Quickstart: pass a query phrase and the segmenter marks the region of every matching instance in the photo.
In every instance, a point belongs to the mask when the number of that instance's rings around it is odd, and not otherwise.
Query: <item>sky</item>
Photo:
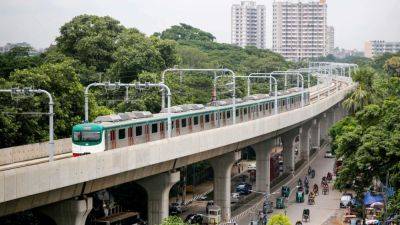
[[[230,43],[230,8],[232,4],[240,3],[240,0],[79,0],[0,0],[0,46],[5,44],[25,41],[31,44],[36,48],[44,48],[49,46],[59,34],[59,28],[75,16],[82,14],[108,15],[118,20],[126,27],[135,27],[149,35],[163,30],[178,23],[186,23],[212,33],[216,37],[218,42]],[[400,41],[400,0],[327,0],[328,6],[328,24],[335,27],[335,46],[347,49],[355,49],[362,50],[365,41],[372,40]],[[271,47],[272,34],[271,30],[272,18],[272,0],[256,0],[257,4],[264,4],[267,9],[267,48]]]

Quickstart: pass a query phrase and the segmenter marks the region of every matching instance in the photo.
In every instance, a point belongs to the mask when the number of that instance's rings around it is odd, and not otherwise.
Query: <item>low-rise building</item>
[[[364,51],[365,57],[372,58],[376,56],[381,55],[385,53],[396,53],[400,51],[400,42],[387,42],[383,40],[375,40],[371,41],[367,41],[364,46]]]

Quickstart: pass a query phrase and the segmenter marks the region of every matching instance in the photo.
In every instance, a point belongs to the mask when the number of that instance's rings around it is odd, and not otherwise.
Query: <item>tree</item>
[[[361,68],[352,75],[353,81],[357,82],[358,84],[357,88],[353,91],[343,103],[344,106],[350,111],[354,113],[362,108],[367,105],[373,103],[375,95],[375,91],[373,87],[375,74],[374,70],[371,68]]]
[[[163,40],[159,38],[155,37],[150,37],[150,39],[153,43],[153,44],[159,52],[164,61],[164,65],[163,69],[168,68],[175,67],[173,66],[178,65],[181,60],[177,52],[177,42],[176,42],[172,40]]]
[[[55,137],[69,137],[71,133],[71,127],[76,124],[82,122],[83,108],[83,87],[76,72],[76,60],[68,59],[58,63],[45,63],[38,67],[30,69],[18,70],[11,74],[7,86],[12,87],[30,87],[47,90],[52,94],[54,102]],[[34,117],[30,116],[16,114],[1,117],[2,129],[0,129],[0,139],[6,138],[10,141],[9,134],[13,134],[13,141],[1,142],[10,145],[23,144],[47,140],[48,136],[48,120],[47,115],[37,116]],[[5,107],[4,111],[9,111],[14,113],[27,112],[48,112],[48,98],[44,95],[35,95],[28,98],[15,98],[11,96],[2,96],[0,100]],[[14,131],[9,133],[9,129]]]
[[[108,72],[109,76],[115,80],[120,80],[123,82],[130,82],[136,79],[138,74],[144,71],[153,72],[159,71],[165,68],[166,64],[162,56],[162,55],[152,41],[143,34],[134,29],[127,29],[118,36],[117,46],[116,50],[113,54],[113,58],[115,61]],[[168,63],[173,63],[173,56],[164,56],[167,57]],[[165,47],[163,54],[168,54],[167,46],[163,46]],[[174,51],[170,51],[170,53],[174,53]],[[162,48],[160,45],[158,47]]]
[[[392,57],[385,62],[384,67],[385,71],[391,76],[395,76],[400,77],[400,56],[395,56],[393,57]]]
[[[102,17],[84,14],[73,18],[71,21],[63,25],[60,29],[61,35],[56,38],[57,46],[61,52],[67,55],[79,60],[87,66],[94,66],[98,72],[105,72],[113,61],[113,53],[117,48],[116,44],[118,35],[126,29],[120,24],[120,22],[108,16]]]
[[[42,62],[42,58],[41,57],[37,55],[31,56],[30,53],[33,49],[30,47],[26,47],[19,46],[12,48],[9,52],[1,54],[0,55],[0,79],[1,77],[6,78],[8,78],[11,73],[16,70],[21,69],[25,69],[32,68],[38,66],[43,63]]]
[[[180,217],[174,216],[170,216],[164,219],[163,220],[161,224],[162,225],[187,225]]]
[[[271,216],[269,220],[268,221],[268,225],[291,225],[291,221],[290,221],[289,217],[285,216],[287,215],[281,214],[278,214]]]
[[[175,25],[159,34],[154,34],[161,37],[161,39],[169,39],[177,41],[182,40],[194,40],[207,42],[208,41],[214,41],[215,37],[210,33],[203,31],[199,29],[183,23],[180,23],[180,25]]]

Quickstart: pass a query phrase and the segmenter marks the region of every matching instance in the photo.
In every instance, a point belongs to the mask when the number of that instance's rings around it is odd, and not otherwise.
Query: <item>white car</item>
[[[324,157],[327,158],[334,158],[334,157],[331,151],[328,151],[326,152]]]
[[[239,202],[240,194],[235,192],[234,192],[232,193],[231,194],[231,203],[235,203]]]
[[[248,166],[248,170],[256,170],[256,163],[250,163]]]

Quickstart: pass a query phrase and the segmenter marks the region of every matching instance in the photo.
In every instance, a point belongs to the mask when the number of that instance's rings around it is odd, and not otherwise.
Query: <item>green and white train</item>
[[[94,122],[75,125],[72,130],[72,148],[73,156],[79,156],[148,142],[163,139],[167,137],[167,118],[166,108],[156,115],[149,112],[141,112],[137,111],[122,113],[115,115],[101,116],[96,118]],[[274,114],[274,102],[275,98],[265,94],[258,94],[236,100],[236,111],[234,115],[232,111],[232,100],[230,99],[216,101],[206,106],[199,104],[190,104],[170,107],[172,124],[171,137],[197,132],[210,129],[215,129],[232,124],[233,117],[236,116],[236,123],[239,123],[264,117]],[[278,111],[279,113],[295,109],[301,107],[302,92],[304,95],[304,105],[309,104],[310,94],[306,89],[303,93],[299,88],[292,88],[283,93],[278,93]]]

